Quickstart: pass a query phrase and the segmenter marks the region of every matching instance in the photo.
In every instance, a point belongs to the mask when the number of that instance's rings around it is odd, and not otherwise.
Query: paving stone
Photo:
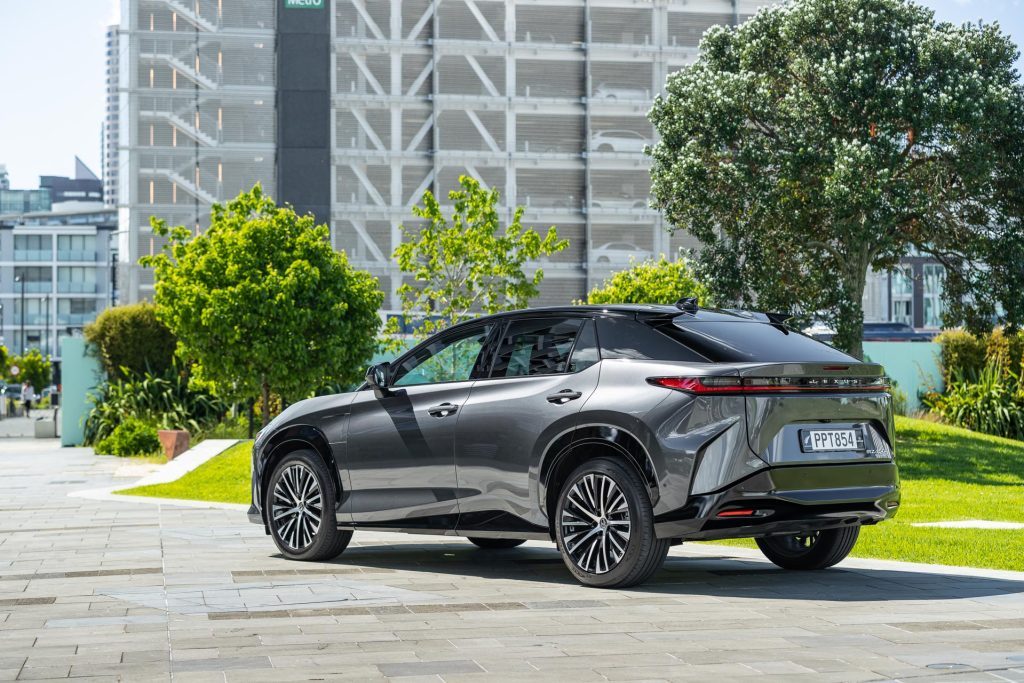
[[[1024,573],[951,569],[850,559],[837,569],[818,573],[788,573],[772,567],[754,551],[690,544],[673,549],[664,570],[648,585],[620,591],[597,591],[574,584],[551,545],[532,541],[504,555],[500,562],[461,539],[360,532],[342,557],[327,563],[290,563],[279,557],[270,540],[237,511],[64,497],[68,491],[114,485],[121,462],[80,449],[58,449],[44,442],[0,442],[0,681],[17,677],[89,676],[99,680],[148,680],[207,681],[375,680],[390,676],[406,681],[455,681],[728,680],[843,682],[867,680],[1024,681],[1024,637]],[[928,664],[959,661],[974,668],[965,672],[930,670]]]

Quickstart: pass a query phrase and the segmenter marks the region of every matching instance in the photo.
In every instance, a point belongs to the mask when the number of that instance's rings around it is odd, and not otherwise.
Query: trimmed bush
[[[97,454],[112,455],[121,457],[147,455],[159,451],[160,445],[156,428],[136,418],[128,418],[123,421],[114,429],[110,435],[99,442],[94,449]]]
[[[994,364],[1002,375],[1011,374],[1020,375],[1024,358],[1024,332],[1007,333],[1001,328],[996,328],[989,334],[975,335],[959,329],[945,331],[936,337],[935,341],[941,344],[941,360],[943,379],[947,385],[956,381],[976,381],[989,363]]]
[[[84,328],[84,336],[97,354],[108,377],[112,379],[123,379],[148,372],[161,376],[170,370],[173,364],[177,340],[167,327],[157,319],[154,305],[147,303],[131,304],[107,309],[100,314],[95,321]]]

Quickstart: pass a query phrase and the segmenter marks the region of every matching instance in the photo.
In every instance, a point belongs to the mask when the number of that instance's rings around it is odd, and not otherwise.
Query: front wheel
[[[830,567],[845,559],[852,550],[859,536],[860,526],[846,527],[789,535],[761,537],[755,539],[759,548],[768,559],[781,568],[796,570],[818,570]]]
[[[352,531],[338,530],[335,511],[336,495],[330,474],[324,461],[314,451],[303,450],[290,453],[280,460],[274,469],[268,482],[265,512],[272,537],[279,550],[288,559],[306,561],[322,561],[333,559],[346,548],[352,536]]]
[[[525,539],[488,538],[477,537],[468,537],[467,540],[479,547],[483,549],[510,549],[523,544]]]
[[[662,566],[671,540],[657,538],[654,529],[652,508],[645,483],[632,467],[611,458],[598,458],[581,464],[567,479],[560,492],[555,513],[556,541],[568,570],[583,584],[596,587],[617,588],[640,584],[649,579]]]

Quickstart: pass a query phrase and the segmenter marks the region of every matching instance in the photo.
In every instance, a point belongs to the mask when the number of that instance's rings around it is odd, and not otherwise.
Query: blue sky
[[[74,156],[79,155],[98,175],[100,171],[100,137],[104,105],[105,27],[117,19],[117,0],[0,0],[0,164],[7,164],[13,188],[36,187],[39,174],[72,174]],[[960,23],[981,19],[987,22],[997,21],[1019,46],[1024,40],[1024,0],[922,0],[924,4],[934,9],[939,19]]]

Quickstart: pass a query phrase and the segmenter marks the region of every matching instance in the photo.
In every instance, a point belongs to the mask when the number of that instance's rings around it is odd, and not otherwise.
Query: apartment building
[[[517,205],[526,206],[525,223],[543,230],[554,224],[572,246],[541,265],[547,274],[540,303],[564,303],[581,296],[613,270],[637,259],[689,246],[682,235],[669,236],[659,214],[648,207],[649,165],[642,148],[655,140],[646,114],[669,74],[696,59],[700,36],[710,25],[739,23],[765,3],[757,0],[225,0],[124,0],[118,39],[119,148],[118,200],[125,299],[145,298],[152,293],[152,275],[136,265],[138,257],[161,247],[148,230],[150,214],[200,231],[207,225],[210,203],[227,200],[258,181],[273,196],[330,224],[333,244],[379,277],[384,290],[394,293],[400,283],[391,255],[401,237],[399,225],[415,226],[410,209],[428,188],[443,199],[465,173],[501,191],[506,219]]]

